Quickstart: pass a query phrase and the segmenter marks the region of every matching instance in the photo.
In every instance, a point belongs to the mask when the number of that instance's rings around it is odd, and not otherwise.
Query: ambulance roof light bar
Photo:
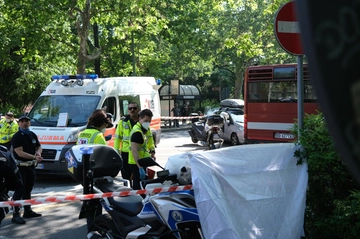
[[[98,75],[96,74],[78,74],[76,75],[55,75],[50,78],[53,80],[62,80],[79,79],[91,79],[93,80],[98,78]]]
[[[66,86],[70,85],[69,84],[68,80],[76,79],[76,84],[80,86],[81,86],[84,84],[83,79],[92,79],[93,81],[98,78],[98,75],[96,74],[78,74],[76,75],[56,75],[52,76],[52,80],[61,80],[61,85]]]

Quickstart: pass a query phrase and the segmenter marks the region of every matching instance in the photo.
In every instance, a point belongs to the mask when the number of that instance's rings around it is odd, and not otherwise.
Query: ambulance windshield
[[[55,127],[59,126],[66,127],[71,127],[82,126],[86,125],[88,118],[97,107],[99,103],[100,96],[78,95],[54,95],[50,96],[42,96],[36,101],[28,115],[31,120],[31,126],[40,126]]]

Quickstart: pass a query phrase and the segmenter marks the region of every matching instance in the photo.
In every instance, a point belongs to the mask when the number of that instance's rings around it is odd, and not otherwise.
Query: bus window
[[[286,142],[293,141],[294,137],[290,131],[294,124],[297,118],[297,101],[298,97],[297,90],[297,68],[296,64],[289,64],[285,65],[253,66],[247,69],[245,76],[245,109],[245,114],[244,135],[246,143],[273,142]],[[304,113],[310,114],[314,114],[318,108],[316,95],[307,69],[307,65],[304,65],[303,71],[304,89]]]

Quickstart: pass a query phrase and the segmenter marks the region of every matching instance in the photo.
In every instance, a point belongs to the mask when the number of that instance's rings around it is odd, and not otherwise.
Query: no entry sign
[[[296,16],[295,9],[295,5],[294,1],[291,1],[282,6],[279,10],[275,18],[275,33],[277,40],[284,50],[294,55],[304,55],[303,50],[301,42],[300,33],[300,28]]]

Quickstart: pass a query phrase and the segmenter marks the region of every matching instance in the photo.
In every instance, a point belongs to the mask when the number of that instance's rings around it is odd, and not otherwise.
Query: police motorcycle
[[[0,145],[0,201],[8,201],[10,198],[8,194],[9,191],[14,191],[22,187],[23,185],[22,177],[18,168],[14,157],[12,153],[4,146]],[[0,208],[0,224],[6,215],[9,211],[9,207]]]
[[[216,149],[222,147],[224,141],[219,135],[220,131],[224,124],[224,120],[222,116],[216,114],[212,114],[201,118],[197,121],[192,123],[192,128],[188,130],[188,132],[191,138],[193,143],[198,143],[200,140],[200,144],[206,146],[210,149]]]
[[[193,190],[183,190],[181,191],[162,192],[155,194],[146,194],[144,199],[140,195],[131,194],[127,196],[117,197],[113,197],[91,200],[86,200],[80,213],[79,218],[85,218],[92,215],[99,202],[106,213],[97,216],[88,227],[88,238],[95,239],[105,238],[148,239],[163,239],[167,238],[190,239],[201,239],[203,238]],[[111,177],[120,171],[122,163],[121,157],[112,147],[101,145],[75,145],[66,154],[70,175],[75,179],[83,182],[84,193],[98,193],[126,191],[133,190],[127,186],[127,180]],[[145,158],[139,160],[140,165],[148,167],[157,166],[164,170],[157,172],[157,178],[145,180],[141,182],[142,187],[147,190],[173,185],[183,185],[191,183],[190,171],[188,167],[182,167],[177,174],[171,174],[157,163],[151,158]]]

